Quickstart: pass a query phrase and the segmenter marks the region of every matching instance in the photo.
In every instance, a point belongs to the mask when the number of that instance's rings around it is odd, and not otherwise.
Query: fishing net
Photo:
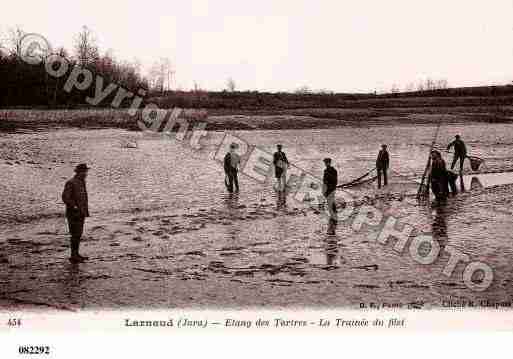
[[[480,166],[480,165],[485,161],[480,158],[472,156],[468,156],[470,163],[471,169],[474,171],[478,171]]]
[[[357,178],[346,183],[341,184],[336,187],[339,188],[345,188],[352,187],[360,185],[371,182],[377,179],[377,175],[369,177],[372,173],[376,171],[376,167],[365,174]]]

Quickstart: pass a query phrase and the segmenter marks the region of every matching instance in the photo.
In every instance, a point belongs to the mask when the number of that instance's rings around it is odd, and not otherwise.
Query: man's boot
[[[88,258],[88,257],[80,255],[79,252],[80,241],[79,239],[76,243],[76,252],[78,257],[82,262],[90,258]]]
[[[78,248],[76,239],[72,238],[70,242],[71,255],[69,259],[71,263],[77,263],[81,261],[81,260],[78,254]]]

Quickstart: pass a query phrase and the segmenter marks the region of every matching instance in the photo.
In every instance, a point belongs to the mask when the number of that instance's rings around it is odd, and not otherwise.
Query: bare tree
[[[99,52],[96,38],[94,34],[85,24],[82,28],[81,32],[76,35],[74,47],[75,53],[77,60],[80,65],[85,66],[90,64],[98,60],[99,56]]]
[[[152,87],[156,90],[162,92],[171,88],[172,79],[174,75],[175,71],[173,70],[171,60],[168,58],[162,58],[157,61],[153,64],[150,70],[150,75],[152,83]]]
[[[435,81],[430,78],[428,78],[427,77],[425,86],[426,90],[433,90],[437,89],[435,87]]]
[[[411,83],[408,83],[405,87],[404,91],[407,92],[413,92],[415,89],[415,84],[413,82],[409,82]]]
[[[9,53],[6,42],[7,42],[5,38],[1,32],[0,34],[0,58],[5,57],[6,57],[10,54]]]
[[[234,92],[236,88],[236,85],[234,80],[231,77],[227,79],[226,86],[228,91],[230,92]]]
[[[437,82],[436,87],[439,89],[447,89],[448,87],[448,81],[445,79],[439,79]]]
[[[423,81],[419,81],[417,85],[417,91],[421,92],[425,90],[424,84]]]
[[[9,43],[11,53],[12,53],[20,57],[22,56],[22,40],[25,35],[25,32],[18,25],[17,27],[9,29],[8,40],[7,42]]]
[[[312,93],[312,91],[309,87],[305,85],[306,86],[302,86],[296,89],[295,92],[297,94],[308,94]]]

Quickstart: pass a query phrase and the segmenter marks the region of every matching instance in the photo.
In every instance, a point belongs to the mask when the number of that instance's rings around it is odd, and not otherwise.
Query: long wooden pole
[[[423,195],[422,190],[430,167],[431,161],[431,153],[436,143],[439,131],[439,129],[441,125],[441,119],[437,126],[434,138],[431,144],[429,152],[428,157],[427,163],[422,177],[421,183],[418,189],[417,196],[418,199],[422,197]],[[427,188],[428,188],[427,192],[429,195],[429,180],[428,183]]]

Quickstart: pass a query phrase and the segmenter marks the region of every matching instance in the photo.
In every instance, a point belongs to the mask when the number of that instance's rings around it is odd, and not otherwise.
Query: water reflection
[[[473,178],[472,176],[470,187],[471,190],[476,190],[484,188],[484,187],[480,181],[479,178],[474,176]]]
[[[225,206],[228,211],[228,213],[232,215],[236,215],[238,213],[239,207],[238,203],[239,199],[239,193],[229,193],[224,195],[224,200]]]
[[[278,210],[282,209],[286,209],[287,205],[287,194],[286,190],[284,191],[277,191],[276,194],[276,209]]]
[[[327,238],[325,242],[325,246],[326,264],[331,266],[334,265],[338,265],[338,252],[339,248],[338,246],[338,242],[336,238]]]
[[[448,220],[459,213],[465,201],[465,197],[456,197],[453,199],[442,203],[432,208],[428,206],[423,206],[425,213],[431,223],[431,230],[433,239],[439,242],[441,249],[443,249],[447,244],[449,239]],[[461,192],[465,192],[465,187],[461,186]]]
[[[460,175],[459,177],[460,183],[460,190],[462,193],[466,191],[465,186],[465,185],[464,181],[463,176]]]
[[[65,273],[64,278],[62,282],[62,291],[68,300],[72,304],[78,304],[81,298],[84,294],[84,289],[81,284],[80,275],[81,277],[80,264],[76,263],[65,264],[64,269]]]
[[[447,210],[445,206],[441,206],[435,210],[432,222],[432,229],[433,239],[437,240],[443,249],[448,241],[447,224]]]
[[[228,216],[230,221],[234,220],[238,218],[240,214],[239,197],[239,193],[229,193],[224,195],[224,201]],[[236,242],[240,233],[240,229],[233,221],[228,227],[227,225],[226,237],[232,241],[232,242]]]

